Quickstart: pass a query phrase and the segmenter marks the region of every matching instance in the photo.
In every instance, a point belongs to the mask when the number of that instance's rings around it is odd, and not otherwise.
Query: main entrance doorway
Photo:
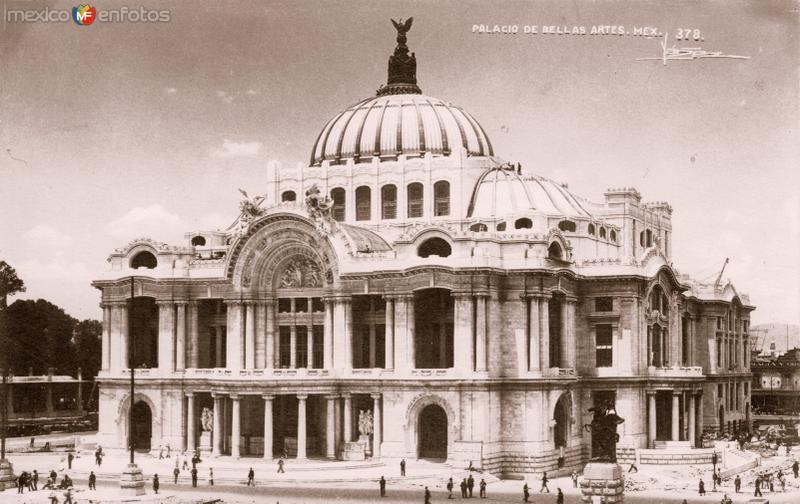
[[[447,459],[447,446],[448,442],[447,425],[447,417],[445,411],[439,406],[435,404],[430,404],[421,411],[418,422],[418,458],[433,459],[439,461],[443,461]]]
[[[152,414],[148,405],[141,401],[134,404],[133,412],[132,438],[135,450],[140,451],[149,451],[151,448],[152,424]]]

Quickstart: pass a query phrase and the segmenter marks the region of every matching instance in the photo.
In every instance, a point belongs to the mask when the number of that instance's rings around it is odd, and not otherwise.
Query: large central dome
[[[447,156],[458,146],[463,147],[469,155],[492,156],[493,150],[490,142],[482,127],[471,115],[462,109],[442,100],[420,94],[387,94],[362,101],[341,112],[328,122],[317,138],[311,156],[311,165],[320,165],[324,159],[334,164],[343,163],[352,157],[356,162],[368,160],[373,157],[392,158],[402,154],[411,156],[430,154]]]
[[[362,101],[341,112],[328,122],[318,136],[313,147],[310,162],[310,166],[319,166],[326,160],[333,164],[341,164],[352,158],[355,162],[369,161],[374,158],[393,159],[400,155],[413,156],[423,156],[428,153],[437,156],[448,156],[460,145],[468,155],[483,156],[494,156],[492,146],[482,127],[468,112],[447,102],[422,94],[416,79],[416,56],[408,51],[406,34],[410,29],[414,18],[410,18],[405,22],[392,21],[397,31],[397,47],[389,59],[387,84],[379,89],[376,96]]]

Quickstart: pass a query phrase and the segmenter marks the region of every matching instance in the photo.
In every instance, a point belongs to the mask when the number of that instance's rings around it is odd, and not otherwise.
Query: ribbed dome
[[[348,108],[329,121],[318,136],[313,148],[310,165],[320,165],[324,159],[334,164],[343,163],[352,158],[357,162],[377,156],[392,157],[399,155],[423,155],[428,152],[440,156],[448,156],[458,144],[463,147],[469,155],[482,156],[493,156],[493,148],[483,129],[473,117],[462,109],[439,99],[420,94],[388,94],[367,99]]]
[[[525,176],[510,168],[498,167],[485,171],[476,183],[468,209],[468,217],[478,220],[500,218],[532,211],[548,215],[561,215],[567,217],[593,217],[585,208],[587,206],[560,184],[542,177],[530,175]]]

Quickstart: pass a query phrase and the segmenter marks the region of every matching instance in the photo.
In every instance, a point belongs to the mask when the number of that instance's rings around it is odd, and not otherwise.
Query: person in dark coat
[[[735,492],[738,493],[740,492],[741,484],[741,480],[739,475],[737,475],[734,481],[735,488]]]
[[[89,476],[88,479],[88,484],[89,490],[96,490],[96,475],[91,471]]]
[[[247,486],[255,486],[254,479],[254,471],[252,467],[249,470],[248,475]]]
[[[178,483],[178,479],[180,472],[180,471],[178,467],[175,467],[173,471],[174,479],[174,484],[176,484]]]
[[[157,474],[154,474],[153,480],[152,483],[153,489],[155,494],[158,494],[159,486],[159,479]]]
[[[792,465],[792,469],[794,476],[795,479],[798,479],[798,475],[800,472],[800,464],[796,459]]]
[[[755,480],[754,483],[754,496],[762,496],[761,489],[761,484],[762,480],[760,475],[758,475]]]
[[[198,479],[196,466],[191,469],[191,475],[192,487],[197,487],[197,481]]]
[[[33,471],[32,478],[32,486],[33,490],[38,490],[38,482],[39,476],[38,472],[35,468]]]
[[[541,493],[545,491],[550,494],[550,491],[547,485],[549,479],[548,479],[546,471],[543,474],[541,481],[542,483],[540,490],[540,494]]]
[[[386,481],[385,479],[382,475],[379,481],[380,493],[381,498],[386,496]]]
[[[486,487],[487,485],[484,479],[482,478],[479,485],[480,490],[479,494],[480,498],[486,498]]]
[[[699,489],[698,489],[700,497],[705,495],[705,488],[704,483],[702,479],[700,479],[699,484]]]
[[[529,502],[529,488],[526,482],[523,487],[523,502]]]
[[[24,489],[26,485],[26,474],[24,471],[18,476],[17,480],[18,494],[20,494],[24,493]]]
[[[461,494],[462,498],[467,498],[467,482],[465,477],[460,484]]]
[[[556,504],[564,504],[564,496],[561,489],[559,487],[557,490],[557,495]]]
[[[400,474],[401,476],[405,476],[406,472],[406,463],[405,459],[401,459],[400,466]]]
[[[449,479],[446,487],[448,491],[448,499],[452,499],[452,492],[454,485],[452,477],[449,478]]]
[[[74,458],[74,456],[72,452],[69,452],[67,456],[68,468],[69,469],[73,468],[72,467],[72,462]]]
[[[424,498],[424,504],[430,504],[431,502],[431,493],[426,485],[425,489]]]
[[[214,481],[213,468],[209,468],[209,484],[210,486],[214,486]]]
[[[471,498],[473,497],[474,479],[472,475],[470,474],[467,480],[468,497]]]
[[[34,490],[33,485],[32,476],[31,474],[26,472],[26,485],[29,492]]]
[[[284,468],[284,462],[283,458],[279,458],[278,463],[278,467],[277,472],[280,473],[285,473]]]

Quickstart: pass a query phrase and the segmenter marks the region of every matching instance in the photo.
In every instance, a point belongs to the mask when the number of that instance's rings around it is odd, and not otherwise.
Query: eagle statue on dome
[[[261,204],[265,201],[266,197],[261,195],[252,197],[249,197],[248,193],[239,187],[239,192],[243,195],[245,199],[241,200],[239,206],[240,214],[236,220],[228,229],[230,229],[237,225],[237,232],[241,234],[246,233],[251,223],[263,214],[264,210],[261,208]]]
[[[306,192],[305,204],[310,217],[316,222],[318,227],[322,232],[331,233],[333,222],[331,218],[331,210],[333,203],[331,199],[327,196],[323,195],[317,184],[313,184]]]

